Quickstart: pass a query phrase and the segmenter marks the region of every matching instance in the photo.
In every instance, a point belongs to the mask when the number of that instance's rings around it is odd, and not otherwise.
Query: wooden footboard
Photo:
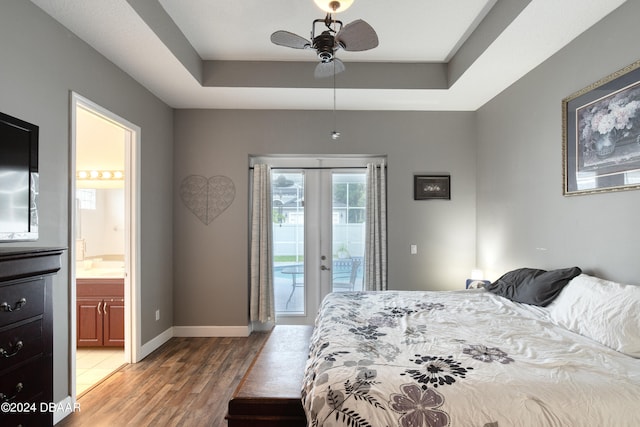
[[[312,326],[297,326],[279,325],[274,328],[265,344],[242,379],[228,405],[228,413],[226,417],[229,427],[305,427],[307,423],[301,402],[301,389],[305,365],[308,357],[308,347],[312,330]]]

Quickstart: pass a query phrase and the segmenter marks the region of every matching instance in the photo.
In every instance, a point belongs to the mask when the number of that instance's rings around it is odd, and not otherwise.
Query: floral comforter
[[[545,309],[516,303],[482,290],[438,292],[391,291],[376,293],[356,292],[332,293],[324,299],[313,333],[302,392],[303,402],[309,426],[369,426],[373,427],[466,426],[490,427],[535,426],[640,426],[640,360],[624,355],[555,325],[549,320]]]

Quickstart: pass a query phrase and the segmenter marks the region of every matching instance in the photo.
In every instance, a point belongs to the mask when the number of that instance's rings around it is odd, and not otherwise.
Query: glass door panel
[[[363,282],[365,238],[366,204],[366,175],[363,171],[349,173],[345,172],[332,172],[332,205],[331,209],[332,221],[332,261],[333,267],[331,286],[332,292],[363,290]]]
[[[272,170],[272,192],[273,250],[273,262],[276,315],[297,315],[304,316],[306,311],[305,296],[304,262],[305,240],[304,226],[305,222],[304,202],[305,178],[303,171]]]

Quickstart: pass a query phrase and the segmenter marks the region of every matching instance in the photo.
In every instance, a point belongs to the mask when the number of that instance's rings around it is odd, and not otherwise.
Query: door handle
[[[328,267],[324,265],[321,265],[320,268],[322,270],[329,271],[332,270]]]

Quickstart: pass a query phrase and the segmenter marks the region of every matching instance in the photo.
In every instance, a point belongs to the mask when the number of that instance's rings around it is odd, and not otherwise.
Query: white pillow
[[[585,274],[581,274],[570,281],[563,289],[559,295],[548,307],[551,318],[554,322],[572,331],[592,339],[604,345],[635,358],[640,358],[640,286],[626,285],[597,278]]]

